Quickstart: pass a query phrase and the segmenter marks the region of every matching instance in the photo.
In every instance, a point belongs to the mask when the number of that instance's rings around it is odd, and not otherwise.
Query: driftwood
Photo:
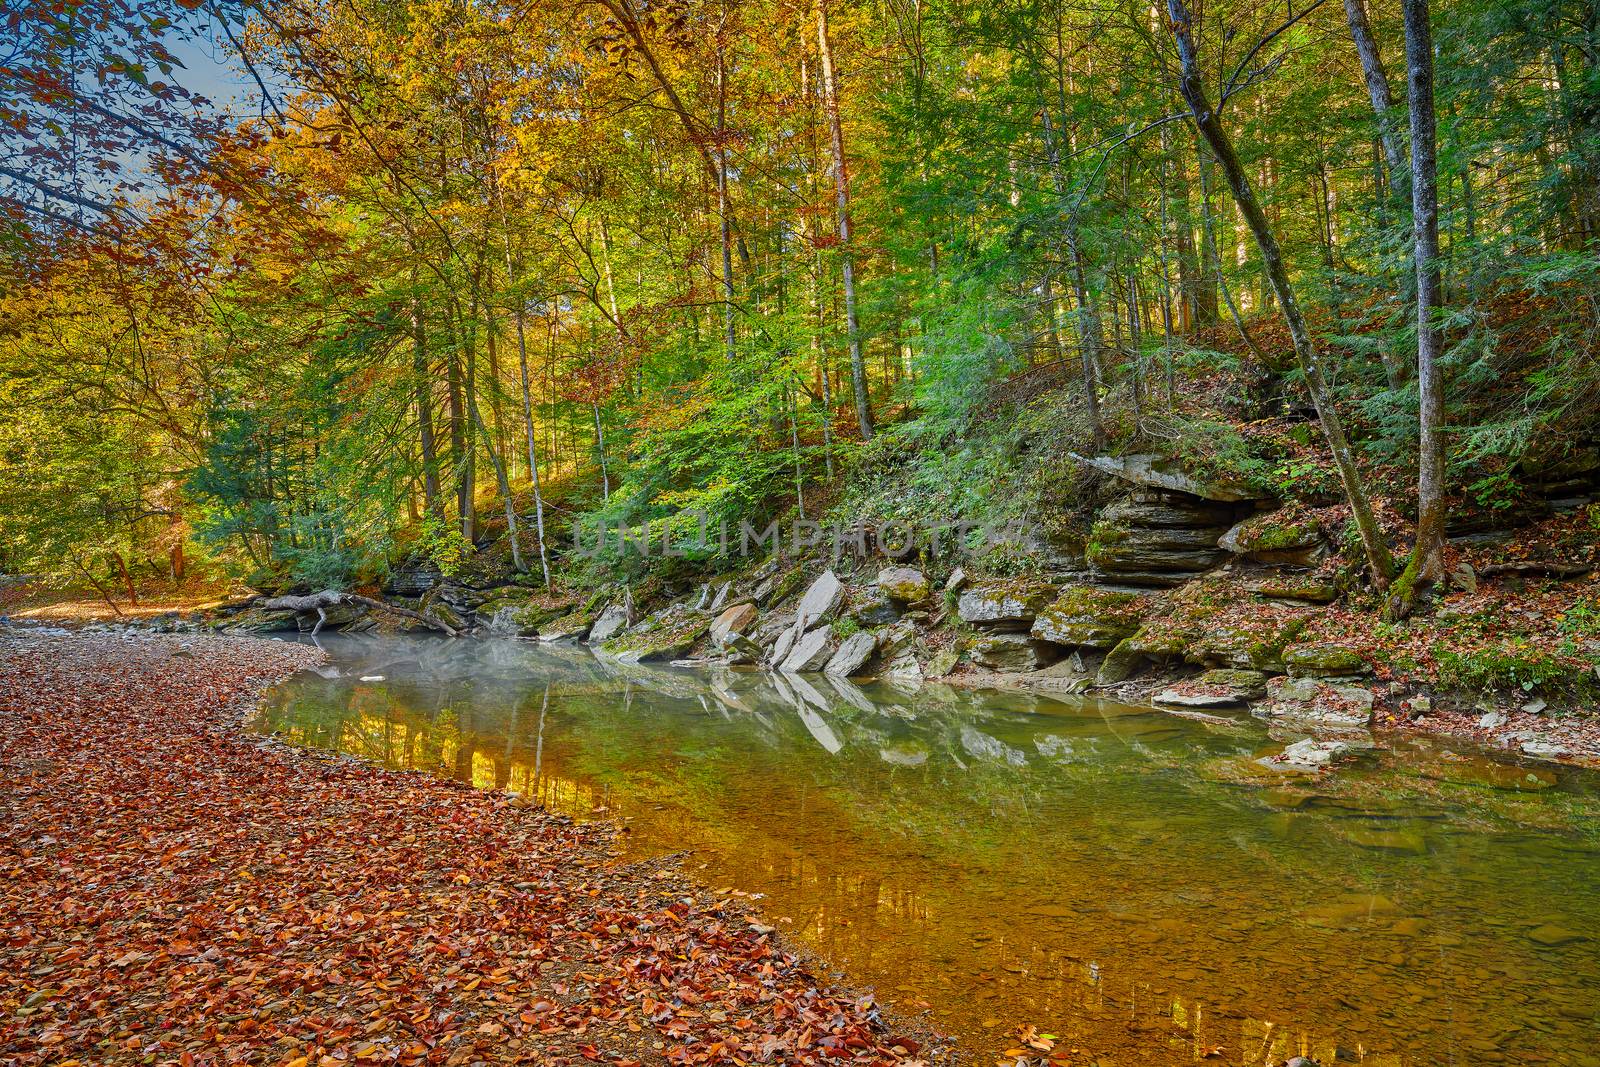
[[[459,635],[455,629],[438,619],[408,609],[356,594],[334,590],[325,590],[318,593],[306,595],[290,595],[259,599],[257,607],[267,610],[290,611],[305,614],[316,612],[318,620],[311,633],[316,636],[326,621],[326,609],[342,604],[354,604],[414,620],[454,637]]]

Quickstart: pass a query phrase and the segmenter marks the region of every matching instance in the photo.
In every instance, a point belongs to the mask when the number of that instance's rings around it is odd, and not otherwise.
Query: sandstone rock
[[[886,678],[919,682],[923,680],[924,674],[921,665],[914,653],[909,649],[905,649],[889,663],[883,673]]]
[[[957,592],[966,586],[969,578],[963,567],[957,566],[950,574],[943,587],[945,592]]]
[[[1569,755],[1571,751],[1557,742],[1538,740],[1529,740],[1521,743],[1520,749],[1523,754],[1538,758],[1553,759]]]
[[[804,593],[797,608],[797,625],[802,631],[831,619],[843,603],[845,591],[843,586],[830,569],[818,577]]]
[[[918,633],[914,621],[903,619],[877,632],[878,654],[887,660],[893,658],[910,645]]]
[[[979,639],[972,648],[971,657],[975,663],[993,670],[1026,672],[1036,670],[1060,658],[1061,650],[1046,642],[1038,641],[1025,634],[1015,633],[998,633]]]
[[[1094,684],[1102,686],[1115,685],[1125,681],[1142,669],[1146,661],[1146,656],[1133,636],[1121,642],[1109,651],[1100,666]]]
[[[1330,643],[1321,643],[1293,647],[1284,652],[1283,661],[1291,677],[1304,678],[1324,678],[1355,677],[1366,673],[1368,669],[1366,662],[1356,651]]]
[[[858,673],[863,665],[873,656],[878,641],[873,633],[864,630],[854,633],[845,639],[824,667],[824,673],[844,678],[850,677]]]
[[[252,609],[236,614],[225,628],[228,632],[243,634],[257,634],[299,630],[297,613],[292,611],[272,611]]]
[[[829,627],[824,625],[805,632],[795,641],[791,650],[778,668],[786,672],[797,673],[820,670],[830,659],[833,653],[832,633]]]
[[[928,598],[932,591],[931,583],[921,571],[913,568],[896,566],[883,569],[878,575],[877,584],[892,600],[904,604],[920,603]]]
[[[963,621],[992,629],[1025,630],[1032,624],[1038,613],[1054,599],[1054,588],[1047,583],[1030,580],[1017,580],[972,588],[961,594],[958,603],[958,614]]]
[[[1037,615],[1029,632],[1034,638],[1062,645],[1109,649],[1138,630],[1141,620],[1140,599],[1137,594],[1116,591],[1085,585],[1067,586],[1056,601]]]
[[[731,637],[745,634],[757,621],[759,613],[754,604],[746,602],[728,607],[721,612],[712,623],[708,631],[711,641],[719,647],[726,647]]]

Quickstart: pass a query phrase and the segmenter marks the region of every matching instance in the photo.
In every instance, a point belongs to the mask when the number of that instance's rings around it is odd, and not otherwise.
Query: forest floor
[[[513,796],[298,750],[245,734],[238,722],[268,685],[321,658],[313,648],[265,640],[192,635],[0,635],[0,1057],[6,1064],[344,1064],[845,1062],[911,1064],[950,1056],[916,1025],[887,1019],[869,996],[826,985],[755,916],[687,881],[669,861],[621,864],[608,826],[576,824]]]

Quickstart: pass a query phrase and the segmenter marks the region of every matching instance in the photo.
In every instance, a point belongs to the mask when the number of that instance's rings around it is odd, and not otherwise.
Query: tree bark
[[[1442,337],[1436,321],[1443,301],[1439,254],[1436,127],[1433,54],[1428,0],[1403,0],[1408,77],[1414,258],[1417,294],[1419,429],[1418,523],[1416,542],[1404,573],[1396,585],[1388,613],[1393,617],[1404,617],[1412,611],[1418,594],[1443,579],[1445,452],[1443,438],[1445,413],[1439,363],[1442,353]]]
[[[1196,124],[1217,159],[1239,209],[1251,231],[1263,258],[1263,267],[1291,336],[1296,356],[1305,379],[1336,466],[1375,581],[1385,588],[1394,577],[1394,564],[1375,517],[1358,468],[1322,370],[1320,356],[1311,337],[1288,276],[1281,249],[1217,112],[1208,101],[1201,75],[1190,19],[1184,0],[1166,0],[1181,64],[1180,91]]]
[[[849,198],[848,169],[844,150],[837,78],[828,34],[827,0],[817,0],[817,26],[823,90],[831,137],[847,330],[855,405],[863,442],[872,439],[874,429],[868,394],[856,295]]]

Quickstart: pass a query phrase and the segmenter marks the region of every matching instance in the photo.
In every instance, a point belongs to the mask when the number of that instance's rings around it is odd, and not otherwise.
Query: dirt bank
[[[9,1063],[349,1063],[912,1062],[933,1057],[922,1035],[895,1030],[869,998],[825,986],[754,917],[698,890],[664,864],[618,864],[607,827],[581,826],[505,795],[263,743],[237,730],[237,720],[267,685],[321,658],[314,649],[277,642],[196,635],[0,636],[0,961],[0,1060]]]

